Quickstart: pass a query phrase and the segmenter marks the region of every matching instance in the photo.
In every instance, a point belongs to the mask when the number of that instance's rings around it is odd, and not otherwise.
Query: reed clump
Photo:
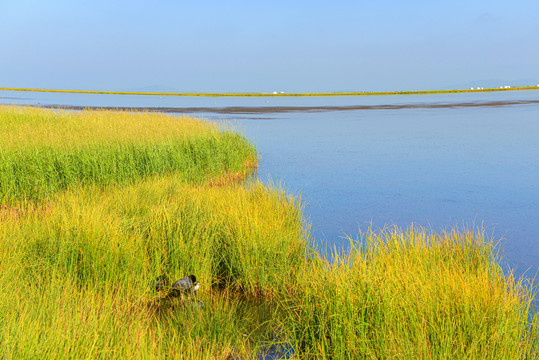
[[[220,187],[186,185],[174,177],[149,179],[136,185],[112,187],[103,190],[94,186],[65,192],[57,196],[53,208],[47,212],[30,212],[19,217],[4,220],[0,232],[0,262],[2,269],[0,292],[1,345],[15,358],[76,358],[81,357],[126,358],[205,358],[256,353],[257,343],[251,334],[262,334],[276,326],[271,303],[290,286],[305,258],[306,250],[298,203],[281,192],[255,183],[246,188],[239,185]],[[197,303],[165,302],[154,289],[154,279],[162,274],[177,279],[193,272],[202,283],[197,298],[206,304],[201,310]]]
[[[248,188],[238,185],[219,187],[186,185],[173,176],[148,180],[135,185],[114,187],[103,190],[93,186],[59,194],[52,208],[45,212],[30,212],[25,216],[13,217],[3,221],[3,249],[18,259],[9,261],[28,265],[24,273],[45,273],[53,269],[59,273],[70,274],[81,284],[100,284],[105,287],[116,286],[135,286],[146,289],[151,280],[164,273],[178,278],[183,274],[195,273],[209,287],[216,286],[231,288],[253,296],[270,296],[279,292],[275,284],[287,284],[300,267],[306,255],[306,243],[301,224],[301,213],[298,202],[281,191],[269,189],[259,183],[252,183]]]
[[[146,113],[99,111],[68,112],[26,107],[0,106],[0,206],[23,201],[41,201],[52,198],[56,192],[83,185],[94,184],[102,186],[119,183],[126,184],[154,176],[173,174],[189,183],[199,183],[230,174],[245,176],[249,168],[256,167],[255,148],[242,137],[230,131],[219,129],[214,125],[191,118]]]
[[[409,359],[431,358],[442,359],[503,359],[538,358],[539,320],[536,310],[530,309],[535,292],[532,286],[503,273],[491,243],[487,242],[481,232],[449,232],[432,235],[421,229],[403,232],[394,228],[376,233],[369,230],[358,242],[352,242],[348,255],[336,255],[333,263],[315,255],[298,278],[298,293],[289,299],[285,306],[290,315],[286,328],[291,330],[290,338],[303,358],[366,359],[384,359],[388,358]]]

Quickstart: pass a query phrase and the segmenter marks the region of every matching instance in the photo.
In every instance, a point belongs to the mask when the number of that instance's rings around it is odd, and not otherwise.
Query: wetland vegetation
[[[128,111],[60,111],[23,107],[0,106],[0,334],[0,353],[4,358],[203,359],[257,358],[277,348],[284,357],[342,359],[416,358],[467,359],[539,358],[539,314],[531,307],[536,288],[529,282],[502,272],[494,245],[477,230],[432,234],[422,229],[368,231],[352,242],[350,251],[328,260],[320,255],[308,233],[299,197],[286,194],[283,189],[252,181],[240,183],[257,164],[255,147],[233,131],[191,118]],[[179,300],[163,302],[152,283],[161,274],[176,279],[193,273],[202,284],[197,296],[206,304],[202,310]]]
[[[0,90],[9,91],[23,91],[44,92],[67,93],[100,94],[137,95],[177,96],[191,96],[214,97],[295,97],[316,96],[372,96],[395,95],[415,95],[438,94],[463,93],[484,92],[514,91],[517,90],[535,90],[539,89],[539,85],[535,86],[528,86],[487,88],[457,89],[435,90],[386,91],[340,92],[310,93],[290,93],[280,92],[258,93],[211,93],[177,92],[141,92],[119,91],[85,90],[40,89],[0,87]]]

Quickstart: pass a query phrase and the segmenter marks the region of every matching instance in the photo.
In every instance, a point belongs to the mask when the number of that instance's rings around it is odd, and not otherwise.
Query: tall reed
[[[409,359],[513,359],[538,357],[539,321],[537,312],[530,323],[528,319],[535,290],[531,286],[502,273],[491,243],[485,241],[482,232],[448,232],[437,235],[414,229],[404,232],[394,228],[381,232],[367,232],[360,242],[352,242],[349,255],[336,255],[333,263],[318,256],[312,258],[298,278],[297,293],[284,304],[290,316],[285,327],[291,331],[290,338],[303,358],[362,359],[384,359],[388,358]]]
[[[56,192],[81,185],[96,184],[104,186],[117,183],[128,184],[151,176],[173,174],[188,182],[202,182],[232,173],[245,173],[247,167],[256,165],[255,149],[242,137],[230,131],[218,130],[214,125],[190,118],[181,118],[159,114],[100,111],[67,112],[24,107],[0,107],[0,206],[20,201],[49,200]]]
[[[257,183],[251,184],[248,188],[237,185],[219,187],[186,185],[173,176],[148,180],[134,185],[109,187],[104,190],[95,185],[61,193],[50,208],[4,219],[0,231],[2,275],[1,290],[4,301],[0,314],[5,323],[1,330],[6,346],[21,357],[32,352],[48,358],[54,352],[59,357],[75,354],[80,357],[84,348],[91,347],[94,355],[107,357],[117,351],[118,357],[129,356],[147,346],[156,346],[162,352],[195,352],[201,349],[214,355],[223,346],[238,352],[244,347],[255,348],[255,342],[245,343],[244,335],[256,330],[258,322],[244,319],[245,301],[269,301],[288,290],[305,258],[306,246],[299,207],[295,199]],[[163,322],[153,320],[158,312],[171,312],[160,309],[159,294],[152,290],[157,276],[164,274],[173,279],[179,278],[194,273],[203,285],[198,297],[207,303],[203,313],[181,311]],[[194,316],[191,324],[182,322],[183,316]],[[58,334],[70,334],[59,341]],[[163,338],[154,338],[155,331]],[[164,338],[174,343],[166,345]]]

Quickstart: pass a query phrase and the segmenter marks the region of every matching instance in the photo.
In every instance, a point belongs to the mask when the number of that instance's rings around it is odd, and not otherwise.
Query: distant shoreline
[[[539,100],[518,100],[514,101],[500,101],[478,102],[452,103],[434,103],[379,105],[326,106],[244,106],[222,107],[130,107],[96,106],[56,105],[25,105],[29,106],[55,109],[76,110],[101,110],[124,111],[135,111],[152,112],[192,114],[201,112],[208,113],[231,114],[259,114],[282,113],[305,112],[315,113],[316,112],[339,111],[362,110],[389,110],[412,109],[434,109],[447,108],[480,107],[499,107],[519,105],[539,104]]]
[[[346,92],[324,93],[196,93],[180,92],[176,93],[166,92],[138,92],[116,91],[82,90],[39,89],[17,88],[0,87],[0,90],[7,91],[49,92],[62,93],[106,94],[127,95],[177,96],[210,97],[297,97],[320,96],[326,97],[329,96],[373,96],[396,95],[410,95],[433,94],[466,93],[487,92],[510,91],[535,90],[539,90],[539,86],[526,86],[524,87],[468,89],[452,90],[428,90],[406,91],[388,91],[366,92]]]

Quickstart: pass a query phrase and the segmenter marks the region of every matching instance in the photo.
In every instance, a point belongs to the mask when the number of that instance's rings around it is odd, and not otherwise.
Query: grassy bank
[[[188,182],[202,182],[233,174],[244,174],[247,169],[256,165],[255,149],[245,139],[229,131],[218,131],[215,125],[189,118],[146,113],[99,111],[72,112],[48,110],[37,108],[0,106],[0,184],[0,206],[22,200],[43,200],[52,197],[56,192],[81,185],[95,184],[103,186],[116,183],[128,184],[141,179],[172,173]]]
[[[210,359],[253,358],[277,349],[293,352],[297,358],[358,359],[402,358],[479,359],[538,358],[539,317],[530,309],[534,288],[503,274],[491,244],[479,233],[453,233],[431,235],[422,230],[402,232],[395,229],[376,233],[368,232],[345,254],[330,262],[316,252],[304,227],[300,199],[285,194],[283,190],[254,182],[243,185],[236,182],[255,161],[254,148],[237,135],[191,119],[124,112],[58,112],[40,109],[1,107],[1,154],[11,165],[0,165],[2,204],[0,214],[0,355],[7,359],[101,358],[106,359]],[[174,280],[193,272],[202,283],[197,297],[206,305],[167,299],[153,287],[156,276],[165,275]],[[72,181],[59,181],[66,172]]]
[[[109,188],[104,192],[91,187],[62,193],[48,210],[3,220],[0,232],[2,274],[0,295],[3,300],[0,311],[1,343],[14,358],[208,358],[235,353],[254,353],[256,345],[250,338],[251,334],[266,331],[257,327],[272,318],[270,303],[291,284],[306,254],[298,205],[292,198],[254,183],[249,189],[239,186],[215,187],[186,185],[172,177],[144,181],[135,185]],[[153,291],[153,281],[161,274],[177,279],[195,273],[203,286],[198,297],[206,304],[204,309],[181,308],[181,302],[162,302],[160,293]]]
[[[14,88],[0,87],[0,90],[11,91],[53,92],[58,93],[74,93],[97,94],[126,95],[141,95],[174,96],[218,97],[293,97],[324,96],[373,96],[396,95],[417,95],[438,94],[461,93],[492,92],[526,90],[539,90],[539,86],[519,86],[521,87],[500,88],[462,89],[432,90],[391,91],[354,92],[331,92],[309,93],[216,93],[199,93],[179,92],[175,93],[169,92],[137,92],[115,91],[83,90],[38,89],[20,88]]]
[[[505,359],[538,358],[539,322],[537,311],[530,308],[534,290],[529,285],[503,274],[492,245],[485,240],[482,233],[457,232],[430,234],[421,229],[402,232],[396,228],[376,233],[367,232],[361,240],[352,244],[349,254],[337,257],[332,263],[317,256],[313,257],[298,279],[297,293],[287,301],[287,309],[290,314],[284,327],[291,330],[290,338],[298,351],[306,358],[359,359]],[[534,319],[529,324],[529,313],[535,313]]]

